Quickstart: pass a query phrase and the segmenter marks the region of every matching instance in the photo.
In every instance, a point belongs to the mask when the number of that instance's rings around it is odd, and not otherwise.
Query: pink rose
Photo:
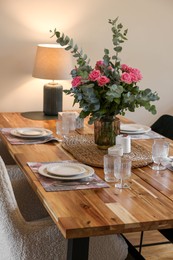
[[[101,75],[101,74],[99,70],[93,70],[89,75],[89,80],[93,81],[97,81],[97,80]]]
[[[124,64],[121,65],[121,70],[124,72],[130,72],[131,70],[131,69],[128,65]]]
[[[100,60],[96,62],[95,69],[98,70],[104,65],[104,62],[101,60]]]
[[[110,79],[105,76],[101,76],[97,81],[99,86],[103,86],[111,81],[110,80]]]
[[[139,70],[134,68],[135,69],[131,69],[131,74],[133,74],[133,75],[134,80],[132,81],[136,82],[140,81],[142,79],[142,75],[140,71]]]
[[[136,83],[142,79],[142,77],[141,73],[138,69],[130,67],[125,64],[122,64],[121,67],[122,72],[123,72],[121,77],[121,81],[122,81],[128,84],[135,83]]]
[[[79,86],[79,84],[80,86],[82,82],[81,81],[82,77],[81,79],[81,76],[78,76],[74,78],[71,83],[72,84],[72,88],[73,86],[74,88]]]
[[[123,83],[124,82],[128,84],[131,84],[132,82],[131,75],[129,73],[125,72],[123,73],[122,74],[120,79]]]
[[[131,81],[136,83],[137,81],[138,83],[138,79],[137,75],[131,72],[130,71],[129,75],[130,73]]]

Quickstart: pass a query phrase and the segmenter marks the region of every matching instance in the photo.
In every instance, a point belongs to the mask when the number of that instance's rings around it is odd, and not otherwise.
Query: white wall
[[[50,38],[49,30],[56,28],[74,38],[75,42],[82,47],[91,59],[93,65],[97,59],[102,59],[104,47],[112,49],[112,42],[111,27],[108,23],[109,18],[113,19],[119,16],[119,21],[123,23],[124,27],[129,29],[128,36],[128,40],[125,44],[121,56],[122,62],[138,68],[142,71],[143,79],[140,84],[141,88],[149,88],[159,93],[160,99],[156,104],[158,113],[155,117],[143,109],[139,109],[134,113],[127,113],[127,116],[136,121],[150,125],[154,121],[163,113],[173,114],[172,90],[173,86],[172,74],[173,66],[173,35],[172,30],[173,26],[173,0],[167,0],[81,0],[19,0],[0,0],[0,111],[23,111],[42,110],[42,95],[44,80],[32,78],[32,71],[36,48],[37,43],[55,43],[55,38]],[[72,105],[73,99],[64,95],[64,109],[70,109]],[[61,82],[66,89],[70,87],[70,81],[65,81]]]

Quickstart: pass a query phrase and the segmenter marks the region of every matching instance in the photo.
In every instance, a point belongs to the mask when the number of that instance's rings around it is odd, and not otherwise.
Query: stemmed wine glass
[[[131,160],[128,158],[121,158],[121,160],[115,159],[114,162],[114,174],[116,179],[120,180],[120,183],[116,183],[115,186],[115,187],[120,189],[125,188],[129,188],[129,184],[128,183],[124,183],[124,180],[130,179],[131,175]]]
[[[164,164],[168,160],[169,148],[169,142],[162,140],[155,140],[152,147],[152,156],[153,162],[157,165],[153,165],[152,168],[152,169],[158,171],[167,169],[166,168]]]

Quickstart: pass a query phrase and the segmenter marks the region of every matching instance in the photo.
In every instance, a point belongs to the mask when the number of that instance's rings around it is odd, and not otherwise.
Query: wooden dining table
[[[15,161],[26,176],[28,181],[51,217],[65,238],[68,239],[68,248],[67,259],[80,259],[81,251],[83,256],[83,260],[88,259],[89,238],[93,236],[126,233],[140,231],[166,229],[173,228],[173,172],[167,169],[163,171],[157,172],[151,169],[150,165],[136,168],[132,168],[131,187],[127,189],[119,189],[115,188],[114,183],[109,183],[110,186],[105,188],[72,190],[68,191],[52,191],[46,192],[36,176],[28,165],[27,162],[51,162],[67,160],[74,160],[73,155],[63,148],[61,143],[53,141],[42,144],[11,144],[4,135],[0,131],[0,137]],[[48,120],[33,120],[25,118],[19,113],[5,113],[0,113],[0,128],[41,127],[51,130],[56,137],[56,119]],[[154,139],[141,139],[139,140],[132,140],[132,143],[136,143],[141,146],[150,151]],[[77,132],[81,135],[93,133],[93,126],[88,125],[86,121],[83,129]],[[104,179],[103,167],[93,167],[95,172],[100,178]],[[173,157],[173,141],[169,140],[170,144],[170,150],[169,155]],[[128,123],[133,122],[120,116],[121,122]]]

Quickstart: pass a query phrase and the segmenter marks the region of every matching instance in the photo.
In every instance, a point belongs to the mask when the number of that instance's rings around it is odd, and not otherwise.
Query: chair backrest
[[[7,149],[3,143],[1,139],[0,140],[0,155],[3,159],[3,160],[7,166],[8,163],[9,164],[15,164],[15,162]]]
[[[151,129],[156,132],[164,136],[173,140],[173,116],[165,114],[166,115],[163,115],[157,120],[156,121],[152,126],[151,124]]]
[[[3,259],[11,259],[11,249],[15,247],[14,241],[18,239],[18,223],[17,219],[19,220],[21,224],[25,222],[19,211],[15,198],[11,184],[5,165],[1,157],[0,158],[0,250],[0,258]]]

